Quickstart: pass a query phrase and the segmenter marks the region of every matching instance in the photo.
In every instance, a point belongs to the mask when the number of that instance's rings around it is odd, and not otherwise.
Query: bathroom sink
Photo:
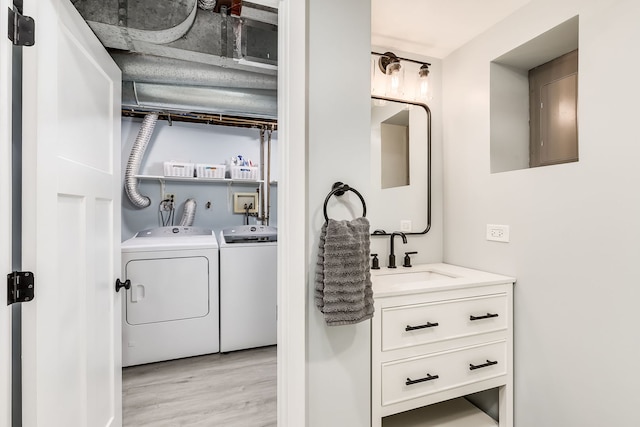
[[[434,271],[411,271],[409,272],[401,271],[396,272],[386,275],[379,276],[382,277],[388,278],[396,283],[400,284],[426,281],[453,278],[456,276],[453,276]]]
[[[385,286],[392,286],[394,287],[406,285],[414,285],[423,284],[427,282],[438,281],[449,279],[454,279],[458,277],[454,275],[432,270],[417,270],[398,269],[396,270],[391,270],[381,271],[375,275],[373,280],[379,284]]]
[[[378,270],[371,270],[371,278],[374,297],[379,297],[410,294],[428,291],[436,291],[442,289],[456,289],[483,284],[503,283],[505,277],[481,271],[443,263],[434,263],[432,264],[416,264],[410,268],[399,267],[395,269],[382,268]]]

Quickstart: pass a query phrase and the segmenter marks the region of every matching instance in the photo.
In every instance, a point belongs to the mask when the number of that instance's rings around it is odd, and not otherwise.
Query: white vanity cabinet
[[[458,427],[513,426],[512,403],[512,355],[513,341],[512,314],[513,278],[446,264],[428,264],[407,268],[372,270],[375,312],[372,322],[372,427],[424,427],[437,426]],[[492,388],[499,388],[499,424],[463,399],[450,400]]]

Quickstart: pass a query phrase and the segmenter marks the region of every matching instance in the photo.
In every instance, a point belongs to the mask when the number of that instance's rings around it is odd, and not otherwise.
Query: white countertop
[[[444,289],[459,289],[474,286],[485,286],[508,283],[515,283],[515,278],[449,264],[439,263],[432,264],[421,264],[410,267],[400,267],[393,269],[382,267],[378,270],[371,270],[372,289],[375,297],[382,297],[443,290]]]

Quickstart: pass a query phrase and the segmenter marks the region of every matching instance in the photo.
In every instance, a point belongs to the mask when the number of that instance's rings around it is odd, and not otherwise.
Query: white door
[[[115,292],[114,283],[120,272],[120,123],[121,73],[69,0],[24,0],[24,14],[36,19],[35,46],[24,49],[23,102],[23,269],[35,272],[35,299],[23,307],[23,422],[25,427],[97,427],[121,425],[121,331],[120,294]]]
[[[0,43],[0,198],[0,269],[3,275],[11,271],[10,253],[11,249],[11,149],[11,43],[7,37],[7,13],[10,2],[3,0],[0,3],[0,33],[2,37]],[[6,305],[6,293],[3,286],[0,298],[0,427],[9,427],[10,423],[11,411],[10,385],[11,381],[11,340],[10,307]]]

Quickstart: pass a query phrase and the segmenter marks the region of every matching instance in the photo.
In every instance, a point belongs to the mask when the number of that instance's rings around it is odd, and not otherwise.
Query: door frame
[[[308,260],[306,191],[307,185],[307,2],[298,0],[280,0],[278,15],[279,19],[278,110],[278,136],[281,168],[278,193],[278,336],[277,377],[278,425],[284,427],[307,426],[307,354],[306,347],[307,325]]]
[[[2,273],[6,274],[11,271],[12,225],[12,171],[11,167],[12,121],[12,44],[8,38],[4,37],[7,33],[8,8],[12,6],[11,2],[3,0],[0,6],[0,33],[3,37],[0,47],[0,198],[0,237],[0,264]],[[0,301],[0,427],[10,427],[12,413],[11,386],[12,377],[11,354],[12,349],[11,340],[12,329],[11,318],[12,307],[7,305],[5,288],[3,286]]]
[[[278,207],[280,243],[278,247],[278,344],[278,426],[307,426],[307,366],[306,345],[307,315],[307,271],[308,259],[306,237],[306,205],[307,173],[306,163],[307,125],[307,50],[306,46],[307,8],[306,2],[294,0],[280,0],[279,15],[279,29],[282,34],[279,39],[280,60],[279,69],[279,137],[283,147],[280,151],[280,163],[283,167],[278,196]],[[11,128],[10,124],[11,86],[10,82],[11,64],[4,56],[10,51],[5,40],[1,47],[3,58],[0,69],[0,93],[4,94],[0,99],[0,109],[6,113],[0,116],[0,193],[4,198],[0,204],[0,235],[11,236]],[[7,349],[0,352],[0,415],[0,427],[9,427],[11,418],[10,309],[4,304],[0,304],[0,349]],[[0,264],[10,271],[10,240],[5,237],[0,245]],[[0,34],[5,34],[7,19],[0,19]],[[7,14],[4,0],[2,6],[2,17]]]

